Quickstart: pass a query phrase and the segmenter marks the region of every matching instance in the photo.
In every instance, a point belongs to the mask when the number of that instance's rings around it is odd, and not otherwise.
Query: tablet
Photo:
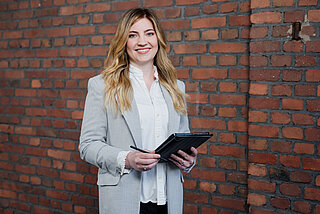
[[[191,154],[190,148],[192,147],[196,148],[207,141],[208,139],[212,137],[213,134],[211,134],[208,132],[202,132],[198,133],[175,133],[169,136],[155,151],[156,154],[160,154],[162,159],[158,162],[165,162],[169,161],[170,154],[174,153],[175,154],[179,150],[181,150],[189,154]]]

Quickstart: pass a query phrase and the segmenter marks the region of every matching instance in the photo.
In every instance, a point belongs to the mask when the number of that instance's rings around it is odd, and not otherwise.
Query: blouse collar
[[[136,67],[131,64],[129,66],[129,71],[130,77],[134,77],[140,80],[144,80],[143,78],[143,74],[142,70]],[[154,65],[153,64],[154,74],[155,80],[158,81],[159,79],[158,73],[157,71],[157,67]]]

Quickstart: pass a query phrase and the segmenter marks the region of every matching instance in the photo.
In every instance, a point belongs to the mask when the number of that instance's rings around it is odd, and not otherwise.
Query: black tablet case
[[[169,161],[168,159],[172,153],[176,154],[178,150],[182,150],[185,152],[189,154],[191,153],[190,148],[192,147],[196,148],[198,147],[212,137],[212,135],[207,132],[203,132],[199,133],[176,133],[169,136],[155,151],[156,154],[160,154],[162,159],[158,162],[166,162],[163,160]]]

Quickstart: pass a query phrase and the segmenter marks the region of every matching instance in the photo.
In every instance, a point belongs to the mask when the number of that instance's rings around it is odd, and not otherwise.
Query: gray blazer
[[[86,99],[82,124],[79,148],[80,156],[85,161],[98,167],[98,179],[97,183],[99,187],[99,209],[100,213],[115,214],[139,214],[140,184],[141,172],[134,170],[127,174],[120,175],[117,165],[117,156],[120,151],[126,151],[130,150],[130,144],[141,148],[141,130],[138,110],[135,100],[132,101],[132,109],[121,114],[120,110],[117,116],[110,108],[104,106],[104,92],[105,84],[101,74],[90,79],[88,83],[88,93]],[[169,214],[177,214],[182,213],[183,201],[183,177],[179,168],[173,164],[167,163],[167,202]],[[169,116],[168,135],[177,132],[189,132],[188,121],[187,116],[179,114],[174,108],[171,97],[165,88],[161,86],[162,91],[168,107]],[[184,82],[178,81],[178,86],[180,90],[184,92],[185,88]]]

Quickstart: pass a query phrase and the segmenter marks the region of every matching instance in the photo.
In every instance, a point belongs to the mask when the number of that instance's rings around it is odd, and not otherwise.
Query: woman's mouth
[[[137,49],[136,51],[140,54],[144,54],[148,52],[150,52],[148,51],[152,48],[146,48],[144,49]]]

